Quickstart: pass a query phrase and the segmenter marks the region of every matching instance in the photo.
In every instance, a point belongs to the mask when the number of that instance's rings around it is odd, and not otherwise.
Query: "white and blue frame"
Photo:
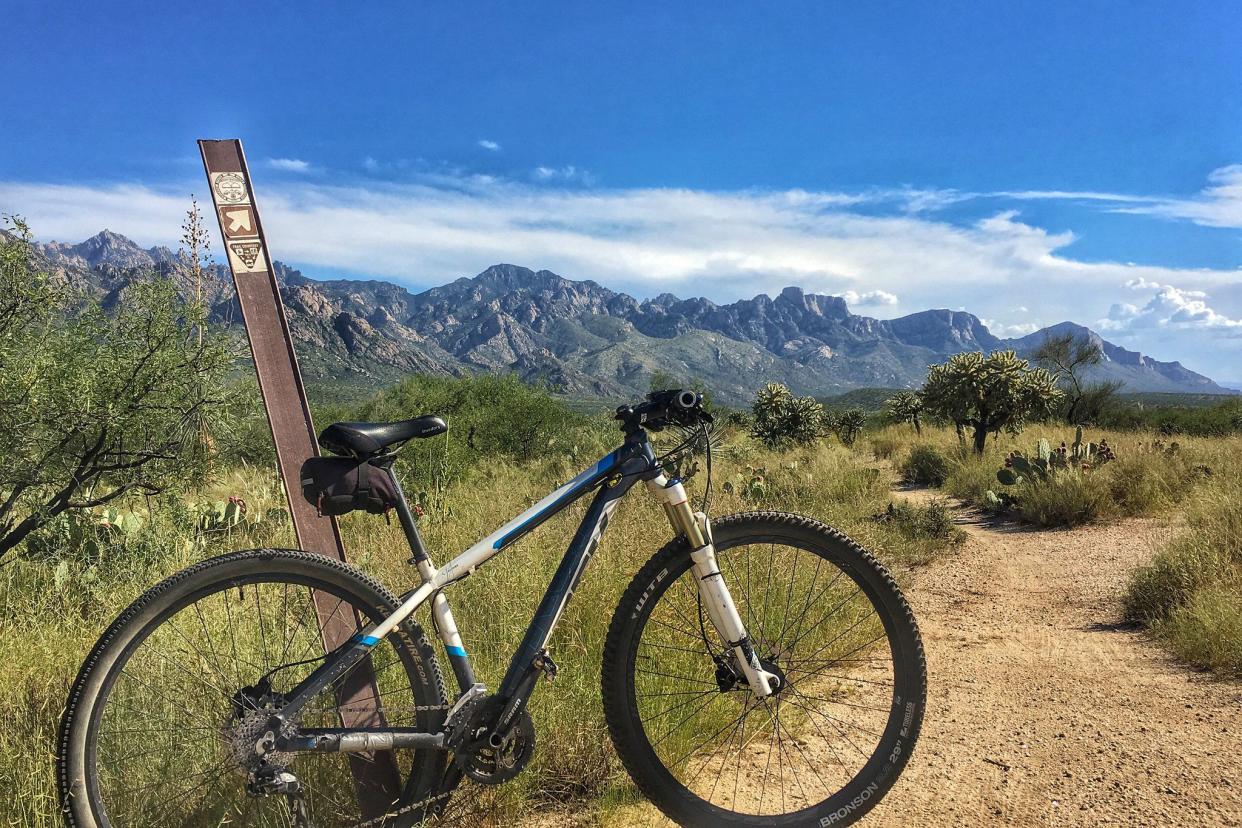
[[[394,474],[388,469],[399,496],[396,509],[423,583],[403,596],[398,609],[382,622],[358,633],[286,695],[286,704],[270,723],[273,733],[281,734],[284,723],[294,720],[304,705],[364,658],[384,638],[430,599],[435,626],[462,694],[476,687],[472,667],[443,588],[465,577],[588,492],[598,490],[556,570],[496,693],[507,702],[497,722],[504,726],[524,709],[535,683],[546,667],[543,657],[551,635],[594,552],[611,515],[621,498],[641,479],[662,502],[675,526],[686,533],[705,605],[713,625],[736,652],[738,664],[757,696],[773,693],[777,677],[762,670],[716,564],[708,526],[700,514],[698,524],[687,504],[687,494],[679,481],[665,479],[645,432],[639,429],[628,434],[624,444],[437,570],[424,545],[412,514]],[[405,730],[313,728],[301,730],[301,737],[280,740],[282,750],[350,751],[401,748],[444,748],[444,735]]]

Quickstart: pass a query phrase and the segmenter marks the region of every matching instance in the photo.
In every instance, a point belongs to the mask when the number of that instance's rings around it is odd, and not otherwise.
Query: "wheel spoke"
[[[653,604],[642,625],[631,669],[640,726],[658,760],[687,790],[715,805],[740,813],[775,817],[825,801],[851,781],[883,747],[884,735],[898,714],[892,704],[896,679],[891,649],[882,646],[889,634],[862,581],[827,557],[802,546],[766,539],[755,545],[717,540],[717,563],[761,659],[785,678],[776,695],[757,701],[744,681],[734,676],[732,692],[718,692],[717,664],[739,670],[730,652],[715,656],[685,641],[704,637],[693,632],[697,585],[687,560],[645,599]],[[742,704],[736,713],[721,717],[720,698]],[[758,718],[749,715],[759,708],[767,715]],[[706,624],[707,632],[716,637],[714,625]]]
[[[230,824],[273,825],[283,811],[283,798],[272,799],[274,807],[244,793],[247,767],[238,766],[247,740],[261,738],[267,704],[278,710],[280,697],[312,670],[317,658],[295,670],[295,663],[321,645],[313,593],[319,593],[333,616],[382,620],[373,598],[356,597],[348,581],[335,571],[319,581],[311,564],[309,574],[289,577],[273,574],[220,575],[216,586],[198,587],[183,599],[171,594],[161,615],[129,634],[134,641],[110,667],[114,677],[97,703],[103,707],[94,730],[87,734],[96,761],[86,772],[94,775],[98,812],[111,814],[113,824],[167,825]],[[299,720],[305,724],[339,715],[346,704],[381,704],[397,712],[443,701],[437,696],[424,697],[415,666],[418,650],[406,647],[407,636],[389,636],[361,664],[375,676],[375,685],[352,703],[337,697],[338,687],[359,677],[357,665],[327,688],[305,708]],[[350,770],[395,758],[402,780],[413,773],[418,752],[402,751],[393,753],[301,755],[290,767],[301,783],[316,824],[350,824],[361,820]],[[242,714],[234,712],[238,693],[274,668],[283,666],[272,674],[270,696],[245,698]]]

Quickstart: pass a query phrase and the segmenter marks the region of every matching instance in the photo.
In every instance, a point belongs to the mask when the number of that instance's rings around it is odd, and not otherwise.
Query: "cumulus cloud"
[[[304,173],[309,171],[311,165],[306,161],[300,159],[284,158],[268,158],[267,165],[271,168],[287,172]]]
[[[476,142],[478,146],[483,149],[492,152],[499,152],[502,148],[500,144],[494,140],[484,139],[480,139]]]
[[[840,294],[849,306],[873,306],[894,305],[898,304],[898,298],[895,294],[882,290],[875,290],[860,292],[853,290],[848,290]]]
[[[1242,319],[1234,319],[1215,310],[1207,304],[1208,295],[1205,291],[1181,289],[1172,285],[1156,283],[1141,279],[1128,281],[1125,285],[1129,289],[1155,291],[1147,303],[1141,306],[1131,303],[1113,303],[1106,317],[1098,321],[1098,326],[1104,331],[1133,333],[1147,329],[1179,329],[1212,331],[1232,336],[1242,336]]]
[[[980,320],[993,335],[1003,338],[1015,338],[1025,336],[1040,330],[1043,326],[1036,322],[1024,322],[1008,324],[991,319],[981,318]],[[1018,311],[1025,311],[1025,308],[1019,308]]]

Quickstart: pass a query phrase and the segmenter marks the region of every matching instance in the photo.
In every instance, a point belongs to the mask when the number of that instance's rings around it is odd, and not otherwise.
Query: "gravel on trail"
[[[894,788],[862,826],[1001,825],[1030,826],[1242,826],[1242,684],[1215,680],[1177,664],[1141,631],[1121,623],[1120,596],[1129,577],[1174,530],[1154,521],[1132,520],[1113,525],[1048,531],[989,520],[958,510],[967,541],[917,574],[909,593],[926,644],[929,667],[929,700],[923,732],[910,765]],[[926,503],[935,494],[917,490],[895,494]]]
[[[1143,519],[1063,530],[1036,530],[954,508],[966,542],[916,571],[905,585],[925,642],[929,672],[929,693],[924,728],[909,765],[893,789],[859,825],[874,828],[949,826],[1242,826],[1242,684],[1217,680],[1177,663],[1142,631],[1122,623],[1120,598],[1131,572],[1176,531],[1166,523]],[[605,822],[611,825],[669,825],[655,809],[646,803],[614,812]],[[939,495],[933,491],[896,489],[893,495],[925,504]]]

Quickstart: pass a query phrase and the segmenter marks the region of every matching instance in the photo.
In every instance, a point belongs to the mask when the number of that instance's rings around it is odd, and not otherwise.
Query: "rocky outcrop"
[[[961,311],[929,310],[886,321],[853,314],[841,297],[807,293],[796,287],[723,305],[701,297],[682,299],[667,292],[641,302],[591,281],[571,281],[551,272],[504,263],[418,294],[382,280],[314,280],[278,262],[274,265],[305,374],[320,378],[360,375],[380,384],[407,372],[454,374],[476,371],[512,371],[526,379],[547,382],[572,395],[617,397],[646,392],[651,374],[659,369],[685,380],[702,379],[723,401],[745,402],[763,380],[783,381],[800,394],[834,394],[861,387],[914,387],[924,379],[927,365],[959,352],[1010,347],[1028,354],[1049,334],[1068,330],[1098,340],[1106,357],[1098,375],[1126,383],[1127,389],[1227,393],[1209,379],[1173,362],[1161,362],[1106,342],[1089,329],[1067,322],[1013,341],[995,337],[975,315]],[[178,256],[165,248],[143,249],[123,236],[105,230],[83,243],[40,245],[46,264],[86,297],[113,307],[133,281],[154,270],[174,276],[188,296],[200,291],[216,323],[237,327],[240,319],[228,271],[218,266],[206,269],[200,282],[191,279]]]

